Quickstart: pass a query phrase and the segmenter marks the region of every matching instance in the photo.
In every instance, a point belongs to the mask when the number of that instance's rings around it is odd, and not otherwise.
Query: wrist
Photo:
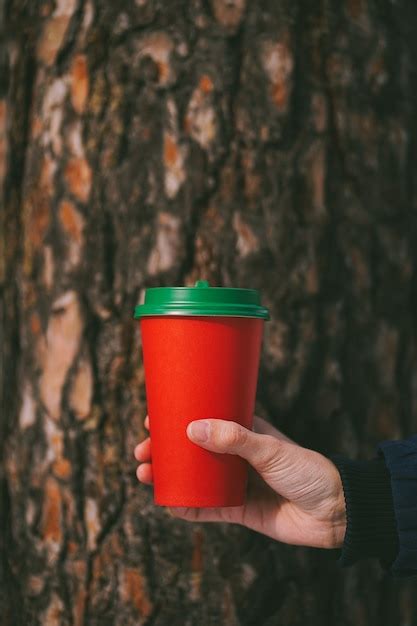
[[[328,548],[332,549],[341,548],[343,545],[346,533],[347,523],[347,519],[346,504],[341,476],[336,466],[332,463],[334,469],[335,479],[335,492],[333,509],[331,515],[331,530]]]

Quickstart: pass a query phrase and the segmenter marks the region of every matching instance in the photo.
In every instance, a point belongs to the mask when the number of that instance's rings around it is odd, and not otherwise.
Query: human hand
[[[254,416],[253,432],[235,422],[218,419],[195,420],[187,426],[187,435],[191,441],[210,451],[239,455],[250,463],[247,496],[244,505],[232,507],[198,508],[173,507],[169,510],[174,516],[188,521],[237,523],[284,543],[324,548],[334,548],[342,546],[346,529],[346,511],[342,485],[339,473],[335,465],[320,453],[301,447],[260,417]],[[135,447],[135,457],[140,463],[137,470],[137,479],[143,483],[152,484],[151,443],[149,437]],[[145,420],[145,426],[149,431],[149,415]]]

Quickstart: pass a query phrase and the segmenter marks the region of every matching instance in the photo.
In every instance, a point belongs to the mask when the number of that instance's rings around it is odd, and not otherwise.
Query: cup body
[[[155,504],[166,506],[206,507],[223,506],[236,506],[244,504],[248,473],[248,463],[237,455],[221,454],[208,451],[190,441],[185,433],[188,422],[205,418],[219,418],[238,422],[247,428],[252,427],[264,320],[249,317],[156,315],[140,319],[146,392],[150,427]]]

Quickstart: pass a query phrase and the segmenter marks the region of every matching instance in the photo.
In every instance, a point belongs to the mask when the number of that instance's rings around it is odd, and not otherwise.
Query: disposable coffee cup
[[[235,421],[252,430],[264,321],[269,319],[268,309],[260,305],[260,293],[253,289],[211,287],[207,281],[198,280],[193,287],[166,287],[150,288],[145,291],[144,303],[135,307],[134,317],[140,320],[147,406],[149,416],[155,504],[165,506],[206,507],[238,506],[244,504],[248,473],[247,461],[236,455],[215,453],[204,449],[189,440],[186,433],[187,425],[194,420],[213,418]]]

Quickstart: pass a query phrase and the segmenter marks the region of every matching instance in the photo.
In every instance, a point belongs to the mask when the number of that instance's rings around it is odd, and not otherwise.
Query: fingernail
[[[206,420],[197,420],[199,421],[194,421],[189,424],[188,428],[188,432],[190,436],[193,440],[202,442],[207,441],[209,437],[209,433],[210,425]]]

